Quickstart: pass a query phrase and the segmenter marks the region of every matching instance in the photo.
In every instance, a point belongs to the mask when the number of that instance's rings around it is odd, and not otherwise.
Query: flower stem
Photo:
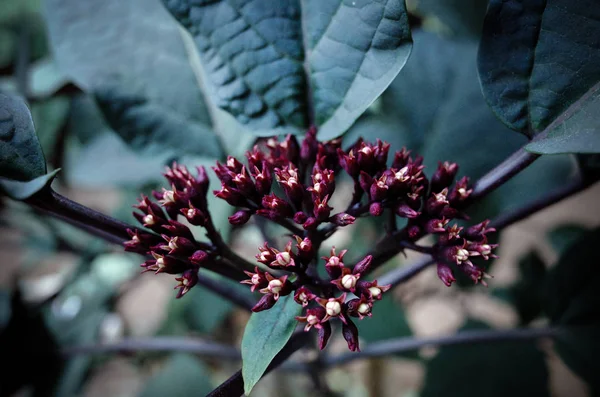
[[[495,330],[472,330],[460,332],[449,336],[424,338],[399,338],[375,342],[370,344],[357,353],[347,353],[325,358],[325,365],[329,367],[348,363],[355,360],[373,357],[379,357],[416,350],[428,346],[451,346],[467,344],[499,342],[510,341],[529,341],[548,337],[552,338],[558,335],[560,330],[556,328],[527,328],[523,329]]]

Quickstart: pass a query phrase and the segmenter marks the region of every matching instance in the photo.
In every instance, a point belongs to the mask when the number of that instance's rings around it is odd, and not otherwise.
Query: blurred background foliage
[[[55,34],[52,52],[46,24],[67,1],[48,1],[45,10],[41,0],[4,0],[0,2],[0,91],[17,93],[26,97],[50,169],[62,168],[54,186],[69,197],[126,221],[132,221],[131,206],[139,195],[163,186],[162,169],[175,160],[190,165],[211,165],[228,154],[240,156],[254,143],[254,136],[204,97],[193,46],[158,0],[149,0],[138,8],[112,0],[86,16],[89,25],[74,25],[69,33]],[[1,219],[0,323],[3,369],[0,395],[123,396],[205,395],[238,368],[239,360],[201,359],[190,353],[80,354],[71,347],[120,341],[125,337],[184,336],[238,346],[248,314],[199,286],[183,299],[174,301],[170,279],[142,276],[137,269],[141,259],[13,202],[3,202]],[[527,141],[497,120],[482,97],[476,66],[478,38],[487,4],[484,0],[408,0],[413,26],[414,49],[409,61],[387,90],[343,136],[347,147],[358,138],[386,140],[397,150],[404,146],[425,156],[426,171],[434,169],[440,160],[459,162],[460,174],[478,179]],[[600,224],[598,210],[569,212],[590,202],[585,196],[559,212],[538,217],[502,236],[501,259],[488,271],[496,277],[488,290],[470,286],[448,290],[429,271],[399,289],[376,308],[381,314],[359,323],[363,344],[387,338],[447,334],[459,329],[503,327],[560,321],[561,312],[548,311],[548,289],[559,281],[551,264],[564,265],[565,255],[578,255],[572,244],[598,244],[598,232],[588,234],[584,230]],[[592,340],[588,334],[557,345],[451,347],[358,362],[328,371],[327,380],[332,391],[346,396],[373,395],[436,396],[454,389],[454,395],[593,395],[594,363],[583,360],[581,343],[572,349],[574,339]],[[478,204],[471,214],[474,222],[493,217],[553,190],[576,172],[574,159],[567,155],[544,157]],[[231,207],[212,198],[210,203],[217,225],[237,251],[251,259],[262,241],[261,224],[253,224],[241,231],[232,229],[226,220]],[[308,374],[286,372],[285,367],[259,383],[253,395],[302,396],[313,392]],[[352,247],[349,256],[360,257],[380,234],[382,225],[375,221],[365,220],[330,239],[331,246]],[[24,344],[37,354],[15,362]],[[404,265],[414,259],[398,256],[385,269]],[[568,360],[557,359],[556,349],[569,350]],[[330,352],[343,351],[343,341],[331,345]],[[270,226],[265,231],[275,238],[280,230]],[[598,255],[584,250],[583,262]],[[120,25],[134,26],[121,37]],[[589,269],[587,282],[592,279],[598,269]],[[571,302],[573,292],[566,291],[564,300]],[[96,58],[86,55],[102,47]]]

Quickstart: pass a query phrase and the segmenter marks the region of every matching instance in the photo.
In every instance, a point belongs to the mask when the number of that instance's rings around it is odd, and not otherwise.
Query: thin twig
[[[325,364],[329,367],[347,363],[358,359],[362,359],[372,357],[378,357],[416,350],[428,346],[446,346],[468,344],[510,341],[528,341],[541,338],[550,337],[555,337],[560,331],[556,328],[527,328],[525,329],[493,330],[476,330],[464,331],[450,336],[423,338],[399,338],[371,343],[360,352],[356,353],[344,353],[336,356],[326,357]]]
[[[89,355],[119,353],[156,352],[184,352],[197,354],[208,357],[213,357],[232,360],[240,360],[241,356],[238,350],[234,347],[196,338],[184,337],[154,337],[152,338],[126,338],[115,343],[99,344],[89,344],[72,346],[63,348],[61,352],[63,356],[69,357],[79,355]]]

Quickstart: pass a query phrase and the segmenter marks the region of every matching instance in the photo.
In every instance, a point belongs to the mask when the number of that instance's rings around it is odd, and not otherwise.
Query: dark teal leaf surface
[[[491,0],[485,20],[479,54],[479,71],[485,97],[497,116],[512,129],[532,136],[542,131],[565,112],[570,106],[600,81],[600,2],[593,0],[572,1],[564,0]]]
[[[234,1],[195,2],[188,0],[163,0],[166,6],[194,38],[207,77],[207,89],[216,104],[234,115],[238,120],[260,135],[272,135],[276,132],[304,130],[313,114],[321,139],[330,139],[343,133],[385,89],[405,63],[410,51],[410,34],[405,6],[403,0],[334,0],[325,2],[318,0],[289,0],[270,2],[246,0]]]

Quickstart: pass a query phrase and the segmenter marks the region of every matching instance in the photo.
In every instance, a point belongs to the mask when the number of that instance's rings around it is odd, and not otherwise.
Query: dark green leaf
[[[144,389],[139,397],[189,396],[200,396],[207,395],[213,388],[209,378],[209,371],[203,363],[190,354],[179,353],[172,355],[158,374],[147,382]]]
[[[600,344],[597,339],[600,331],[600,294],[596,284],[600,274],[600,252],[598,248],[600,241],[600,228],[586,233],[563,252],[558,262],[551,271],[546,284],[545,309],[553,324],[561,325],[561,331],[556,339],[556,349],[558,353],[568,366],[590,384],[593,395],[600,393],[600,381],[597,376],[600,369],[598,358],[600,351]]]
[[[489,104],[500,119],[511,128],[532,137],[542,131],[558,118],[564,118],[563,113],[576,101],[600,81],[600,43],[597,39],[600,35],[600,3],[593,0],[576,1],[564,0],[491,0],[485,20],[479,54],[479,70],[484,93]],[[554,132],[553,142],[547,143],[547,149],[556,153],[559,147],[581,148],[581,143],[576,142],[585,135],[590,139],[589,128],[590,121],[586,119],[583,132],[574,133],[576,125],[569,125]],[[567,143],[567,135],[573,133],[576,141]],[[558,146],[556,141],[561,134],[565,140]],[[598,107],[597,101],[593,101],[592,107]]]
[[[454,396],[469,397],[478,397],[482,396],[491,397],[527,397],[534,396],[538,397],[549,396],[548,385],[548,371],[546,367],[544,354],[530,340],[521,342],[492,342],[488,344],[483,344],[442,347],[437,355],[427,363],[424,387],[420,394],[421,397],[435,397],[450,394]],[[489,328],[484,324],[472,321],[462,329],[484,329]]]
[[[37,127],[36,130],[40,144],[47,157],[52,158],[58,136],[67,122],[70,108],[70,99],[63,96],[56,96],[43,101],[39,101],[32,104],[31,109],[32,118]]]
[[[558,254],[562,254],[565,250],[586,233],[587,229],[579,225],[573,225],[563,225],[552,230],[548,234],[548,238],[551,244],[554,249]]]
[[[385,89],[405,63],[410,51],[410,34],[404,0],[341,0],[324,2],[315,0],[287,0],[275,3],[246,1],[235,2],[221,1],[205,3],[182,0],[163,0],[167,7],[191,33],[198,49],[207,78],[207,89],[217,105],[226,110],[258,134],[271,135],[285,131],[296,131],[308,127],[309,115],[313,113],[321,139],[330,139],[343,133]]]
[[[578,101],[573,104],[566,112],[546,129],[544,134],[540,134],[537,138],[526,146],[526,149],[531,152],[542,154],[575,153],[600,153],[600,136],[598,115],[600,111],[600,82],[591,89],[594,91],[587,94]]]
[[[0,192],[4,193],[8,196],[16,200],[24,200],[32,196],[41,190],[49,186],[55,177],[60,172],[60,168],[47,174],[38,177],[28,182],[18,181],[0,177]]]
[[[46,174],[46,166],[44,156],[37,138],[30,112],[23,100],[14,96],[10,96],[0,93],[0,177],[11,179],[17,181],[30,181]]]
[[[600,228],[587,233],[566,249],[549,275],[546,286],[545,303],[545,310],[553,323],[576,325],[600,324],[600,294],[595,284],[600,274],[599,262],[600,264],[600,252],[598,248],[600,241]]]
[[[412,11],[420,16],[424,19],[423,24],[428,28],[450,36],[471,36],[478,37],[481,33],[481,29],[487,6],[488,0],[408,0],[407,5],[415,4]]]
[[[16,53],[17,43],[17,37],[12,31],[8,29],[0,28],[0,68],[5,68],[11,64]]]
[[[244,388],[245,394],[249,394],[252,389],[262,376],[272,360],[288,341],[297,325],[295,318],[301,311],[301,306],[295,302],[292,295],[288,295],[279,299],[275,306],[268,310],[252,314],[246,326],[241,344],[242,362],[242,373],[244,381]]]
[[[546,268],[544,263],[536,252],[531,252],[519,260],[520,280],[507,291],[507,298],[514,304],[520,319],[520,325],[523,326],[527,325],[541,315],[542,309],[543,290],[546,274]]]
[[[64,73],[86,91],[99,94],[104,99],[115,100],[114,107],[105,108],[111,111],[108,115],[115,130],[130,143],[135,132],[136,144],[152,142],[167,150],[169,145],[175,144],[174,151],[192,143],[193,150],[197,150],[199,142],[206,138],[211,123],[190,58],[192,54],[183,42],[182,31],[158,0],[105,1],[101,4],[74,0],[48,0],[45,5],[51,41],[58,65]],[[176,139],[166,138],[166,128],[173,128],[171,135]],[[127,109],[126,105],[133,105],[134,109]],[[120,87],[121,91],[115,91],[115,87]]]
[[[71,81],[65,76],[53,59],[42,59],[31,66],[29,89],[29,95],[35,98],[46,98],[51,96]]]
[[[175,111],[149,101],[142,95],[135,94],[133,90],[126,90],[119,86],[111,86],[107,84],[95,93],[96,100],[108,123],[132,149],[146,155],[177,156],[185,155],[206,156],[216,158],[221,158],[223,154],[216,135],[207,125],[187,120]]]

